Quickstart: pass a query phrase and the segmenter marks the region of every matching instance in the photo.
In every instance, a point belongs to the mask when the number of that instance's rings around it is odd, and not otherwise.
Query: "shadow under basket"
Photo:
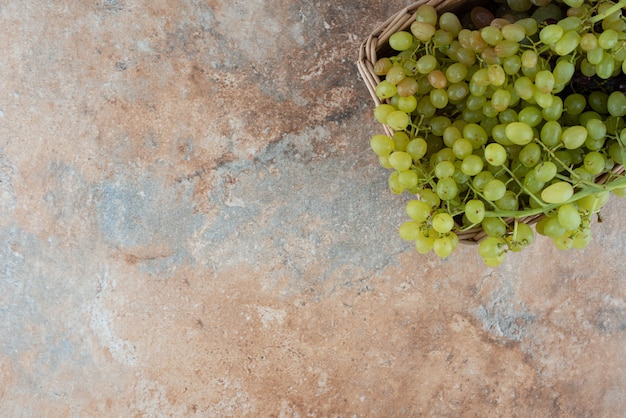
[[[360,45],[357,67],[376,106],[383,103],[375,93],[376,87],[381,80],[374,72],[374,64],[379,58],[393,56],[394,52],[390,47],[388,42],[391,35],[400,30],[410,30],[410,25],[415,19],[417,9],[422,5],[427,4],[433,6],[440,14],[447,11],[454,12],[460,14],[469,10],[473,7],[490,3],[485,1],[459,0],[433,0],[429,1],[418,1],[404,8],[378,26]],[[487,236],[481,227],[477,227],[472,229],[460,232],[456,232],[460,243],[469,244],[475,244]],[[508,225],[512,225],[516,220],[530,225],[534,224],[546,216],[543,214],[521,217],[512,217],[503,219]],[[607,173],[596,178],[596,183],[603,184],[609,179],[611,173]],[[612,170],[612,174],[620,174],[624,172],[624,166],[616,165]],[[390,137],[394,131],[386,125],[381,126]]]

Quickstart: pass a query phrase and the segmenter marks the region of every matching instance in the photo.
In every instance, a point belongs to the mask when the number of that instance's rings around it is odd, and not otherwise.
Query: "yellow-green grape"
[[[429,95],[424,95],[418,102],[416,109],[417,113],[427,118],[431,117],[435,114],[437,110],[432,103]]]
[[[617,31],[613,29],[605,29],[598,37],[598,46],[605,50],[609,50],[613,48],[617,45],[619,38]]]
[[[416,172],[412,170],[407,170],[399,172],[398,177],[398,183],[407,189],[412,189],[416,187],[419,181],[418,176]]]
[[[572,248],[578,249],[582,249],[587,247],[592,240],[592,236],[591,232],[589,228],[584,228],[584,229],[576,233],[573,239]]]
[[[452,238],[448,236],[440,236],[442,237],[435,238],[433,242],[433,252],[443,259],[447,258],[454,250],[454,242]]]
[[[413,139],[408,143],[406,147],[406,151],[412,159],[419,160],[425,156],[428,149],[428,144],[424,138],[418,137]]]
[[[608,96],[607,103],[607,109],[610,115],[618,117],[626,116],[626,96],[623,92],[619,91],[614,91]]]
[[[394,144],[394,150],[399,151],[406,151],[406,147],[410,140],[409,136],[404,132],[400,131],[396,132],[395,132],[391,138]]]
[[[439,20],[439,27],[451,33],[456,37],[461,30],[462,29],[462,25],[458,17],[453,13],[449,12],[445,12],[440,15]]]
[[[451,125],[453,126],[446,127],[446,128],[443,133],[443,140],[446,146],[450,147],[454,144],[456,140],[462,137],[462,133],[461,132],[457,126]]]
[[[525,76],[521,76],[515,80],[514,85],[515,90],[521,99],[528,100],[532,98],[534,94],[535,87],[533,81],[529,78]]]
[[[574,115],[578,115],[582,113],[585,109],[587,104],[585,96],[579,93],[574,93],[567,96],[564,101],[564,110],[568,113]]]
[[[493,179],[486,183],[483,192],[484,198],[492,202],[501,199],[504,195],[506,191],[506,186],[501,180],[497,179]]]
[[[424,255],[429,253],[433,248],[433,244],[435,239],[438,234],[434,231],[422,231],[415,241],[415,245],[417,252]]]
[[[533,98],[538,105],[543,109],[550,107],[553,103],[554,97],[553,95],[549,93],[545,93],[535,89],[533,93]]]
[[[510,41],[518,43],[522,41],[526,36],[526,31],[524,27],[518,23],[512,23],[506,25],[502,27],[501,32],[504,39]]]
[[[596,140],[604,139],[607,133],[607,128],[604,122],[598,119],[591,119],[586,123],[586,127],[589,137]],[[626,106],[626,102],[624,105]]]
[[[479,125],[475,123],[467,123],[462,130],[463,137],[469,140],[473,146],[475,150],[487,143],[488,136],[485,130]]]
[[[480,242],[478,250],[480,256],[484,259],[491,259],[500,256],[504,251],[505,244],[504,240],[500,237],[489,236]]]
[[[399,111],[401,111],[407,114],[409,114],[413,112],[417,107],[417,99],[412,94],[411,96],[403,97],[399,97],[396,105]]]
[[[507,109],[511,101],[511,95],[509,91],[505,89],[497,89],[493,94],[491,102],[493,108],[497,113],[502,112]]]
[[[432,208],[438,207],[440,204],[440,199],[436,193],[433,190],[429,189],[424,189],[419,192],[419,196],[420,200],[424,202],[430,206]]]
[[[507,241],[508,246],[511,251],[517,252],[527,247],[533,243],[535,238],[535,235],[533,230],[527,223],[517,222],[513,233],[509,237]]]
[[[530,18],[523,18],[514,23],[521,26],[524,28],[526,36],[531,36],[537,33],[538,28],[538,24],[536,19],[528,17]]]
[[[392,112],[396,110],[392,105],[388,104],[379,104],[374,110],[374,116],[377,121],[382,124],[386,124],[386,120],[388,115]]]
[[[394,151],[396,152],[391,153],[389,157],[389,162],[396,171],[402,171],[409,170],[412,164],[412,157],[406,152],[398,151]]]
[[[458,186],[453,178],[443,178],[437,182],[435,190],[438,197],[442,200],[446,200],[446,201],[454,199],[458,195],[459,191]]]
[[[431,119],[430,124],[431,129],[433,134],[439,136],[443,136],[447,128],[452,127],[452,122],[448,117],[444,116],[436,116]]]
[[[411,24],[410,29],[411,33],[419,40],[423,42],[429,42],[436,30],[436,26],[431,23],[425,22],[415,21]]]
[[[392,61],[387,57],[384,57],[377,60],[374,65],[374,73],[377,75],[381,76],[386,75],[388,71],[393,65]]]
[[[507,211],[517,211],[519,208],[519,201],[517,196],[515,192],[511,190],[506,190],[504,196],[494,202],[499,209]]]
[[[520,162],[526,167],[531,168],[535,166],[539,161],[541,157],[541,148],[538,144],[534,143],[529,143],[522,148],[519,153],[518,157]]]
[[[371,137],[370,145],[375,154],[379,156],[388,156],[394,149],[394,143],[392,139],[388,136],[383,134],[378,134]]]
[[[557,218],[559,223],[567,230],[573,230],[578,229],[581,223],[582,219],[580,214],[578,210],[574,205],[570,204],[564,204],[559,207],[557,213]]]
[[[606,160],[603,154],[599,152],[595,151],[591,151],[585,155],[584,160],[584,170],[593,175],[599,174],[603,172],[605,168]]]
[[[426,221],[429,219],[431,212],[431,208],[426,202],[419,200],[412,200],[407,203],[406,207],[406,211],[409,217],[416,222],[421,223]]]
[[[615,68],[615,60],[611,54],[607,52],[604,52],[601,60],[596,66],[596,73],[600,78],[605,79],[609,79],[612,75]]]
[[[598,39],[594,33],[591,32],[587,32],[581,35],[580,44],[581,48],[584,52],[588,52],[598,47]]]
[[[580,17],[576,16],[567,16],[556,23],[560,26],[566,31],[574,31],[580,29],[582,25],[582,21]]]
[[[572,248],[573,246],[573,239],[567,231],[561,236],[559,237],[553,237],[552,239],[554,244],[557,249],[562,250],[568,250]]]
[[[404,31],[398,31],[391,35],[389,39],[389,46],[395,50],[399,51],[403,51],[407,50],[412,46],[413,42],[413,37],[411,33]]]
[[[502,165],[506,162],[507,158],[507,153],[505,148],[501,144],[495,143],[490,143],[485,147],[484,154],[485,159],[490,165],[498,167]]]
[[[469,49],[477,53],[480,53],[485,50],[488,46],[488,45],[481,36],[480,31],[474,30],[476,31],[472,31],[469,37]]]
[[[400,131],[406,129],[410,122],[410,117],[406,112],[399,110],[392,112],[387,116],[386,120],[386,124],[391,128],[396,131]]]
[[[457,62],[450,65],[445,71],[446,77],[450,83],[456,83],[460,82],[464,80],[468,73],[468,69],[466,65],[462,63]]]
[[[519,145],[525,145],[531,142],[533,138],[534,134],[532,127],[522,122],[512,122],[507,125],[505,129],[506,137],[513,143]]]
[[[501,86],[505,83],[507,78],[504,70],[501,65],[495,64],[491,64],[487,69],[490,84],[494,86]]]
[[[462,160],[473,153],[473,148],[472,143],[467,139],[463,137],[456,139],[452,145],[452,149],[454,156],[460,160]]]
[[[589,63],[595,66],[599,64],[602,60],[605,54],[604,50],[598,46],[598,47],[595,48],[591,50],[587,51],[586,58]]]
[[[476,199],[472,199],[467,201],[465,205],[465,215],[469,221],[473,224],[478,224],[482,222],[485,216],[485,206],[482,200]]]
[[[462,82],[452,84],[448,86],[447,92],[449,99],[449,101],[453,103],[457,103],[461,101],[469,95],[469,89],[468,84],[462,81]]]
[[[394,64],[387,73],[385,80],[386,81],[394,85],[396,85],[406,78],[406,74],[405,70],[403,66],[399,64]]]
[[[543,120],[542,110],[541,110],[535,106],[529,105],[518,112],[518,122],[523,123],[531,127],[534,127],[540,124]]]
[[[539,33],[539,38],[542,43],[547,45],[554,44],[562,38],[565,32],[564,29],[556,24],[546,25]]]
[[[558,181],[545,188],[541,193],[541,199],[547,203],[551,203],[556,204],[565,202],[572,197],[574,191],[573,187],[570,183],[563,181]]]
[[[383,156],[378,156],[378,160],[381,167],[388,169],[392,169],[393,168],[389,163],[389,155],[381,155]]]
[[[446,107],[448,103],[448,94],[445,89],[436,88],[430,91],[430,100],[433,106],[438,109],[442,109]]]
[[[453,39],[453,37],[451,33],[447,31],[442,29],[438,29],[433,36],[432,41],[436,47],[443,47],[448,46],[452,43]]]
[[[514,56],[519,50],[519,44],[516,42],[507,40],[503,40],[497,44],[494,48],[495,53],[498,57],[503,58]]]
[[[543,108],[541,112],[544,120],[547,121],[556,121],[560,119],[562,115],[563,111],[563,100],[558,96],[553,96],[552,105],[548,106],[550,107]]]
[[[396,86],[388,81],[383,79],[376,87],[375,91],[378,98],[382,99],[386,99],[394,96],[397,92]]]
[[[556,176],[557,172],[557,166],[551,161],[545,161],[538,164],[534,166],[534,174],[536,179],[541,182],[545,183],[550,181]]]
[[[436,68],[438,64],[438,62],[435,56],[428,54],[422,56],[417,60],[415,69],[420,73],[425,75],[428,74]]]
[[[455,171],[455,166],[453,162],[449,161],[441,161],[436,164],[434,172],[437,178],[441,179],[453,176]]]
[[[398,229],[399,236],[404,240],[408,240],[412,241],[417,239],[420,234],[420,223],[412,221],[408,221],[403,223]]]
[[[541,70],[536,74],[535,79],[535,86],[538,91],[545,93],[550,93],[555,85],[555,78],[551,71],[545,70]]]
[[[561,140],[566,149],[571,149],[569,150],[580,148],[584,144],[588,134],[586,128],[583,126],[576,125],[578,126],[571,126],[564,129],[561,135]]]
[[[481,36],[485,42],[492,46],[496,45],[503,40],[503,36],[501,30],[496,27],[492,26],[486,26],[480,29]]]
[[[398,171],[394,171],[389,175],[388,180],[388,185],[391,192],[395,194],[399,194],[403,193],[405,189],[399,182],[399,173]]]
[[[566,230],[558,221],[557,216],[548,216],[538,222],[536,228],[538,233],[545,236],[552,238],[557,238],[563,236]]]
[[[504,70],[507,75],[515,75],[520,72],[521,66],[521,59],[518,54],[513,56],[507,57],[502,61],[502,66]]]
[[[487,258],[483,258],[484,263],[489,267],[496,267],[500,266],[503,262],[506,254],[503,251],[503,253],[499,255],[496,257]]]
[[[450,232],[454,226],[454,221],[451,215],[444,212],[435,214],[432,218],[432,228],[439,233],[444,234]]]
[[[533,5],[531,1],[529,0],[507,0],[506,2],[508,6],[512,11],[517,12],[525,12],[529,10]]]
[[[438,15],[436,10],[433,6],[426,4],[422,4],[424,5],[420,5],[416,11],[416,21],[429,23],[433,25],[437,25]]]

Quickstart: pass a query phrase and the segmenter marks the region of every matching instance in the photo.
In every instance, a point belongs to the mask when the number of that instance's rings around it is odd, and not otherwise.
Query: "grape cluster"
[[[626,20],[621,13],[626,1],[562,0],[500,0],[495,11],[479,6],[461,17],[451,12],[439,13],[431,5],[420,5],[410,26],[389,36],[391,53],[375,61],[373,71],[381,78],[375,91],[382,103],[373,110],[375,119],[390,128],[389,134],[375,134],[369,142],[381,165],[392,170],[388,180],[391,191],[398,194],[405,192],[415,195],[405,208],[410,220],[399,227],[400,238],[414,242],[418,253],[434,252],[444,259],[457,248],[460,233],[481,228],[486,235],[477,250],[488,266],[498,266],[508,251],[518,252],[535,241],[535,231],[520,218],[541,214],[546,215],[536,224],[536,232],[552,239],[558,249],[583,248],[591,241],[590,222],[611,194],[626,196],[626,178],[620,172],[626,158]]]

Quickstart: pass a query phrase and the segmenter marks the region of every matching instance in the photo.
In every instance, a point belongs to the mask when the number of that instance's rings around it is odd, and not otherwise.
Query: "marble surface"
[[[0,409],[2,417],[418,417],[618,417],[626,410],[626,205],[613,198],[593,228],[596,240],[584,251],[560,252],[542,238],[528,251],[510,256],[498,270],[485,267],[473,247],[463,246],[447,260],[419,255],[394,232],[404,219],[403,198],[387,192],[386,174],[368,147],[369,136],[381,130],[371,116],[371,101],[355,67],[359,42],[387,17],[407,4],[400,1],[169,0],[19,1],[0,1],[0,337]]]

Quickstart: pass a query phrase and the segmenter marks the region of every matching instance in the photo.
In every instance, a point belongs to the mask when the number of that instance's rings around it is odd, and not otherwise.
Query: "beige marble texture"
[[[526,252],[511,255],[499,269],[486,268],[472,247],[463,246],[447,260],[419,255],[394,232],[404,219],[404,200],[386,190],[386,173],[367,146],[370,135],[381,130],[371,116],[371,100],[355,69],[359,42],[384,19],[408,3],[399,1],[171,0],[0,0],[0,417],[621,417],[626,409],[626,201],[613,198],[592,230],[596,239],[583,251],[560,252],[542,238]]]

